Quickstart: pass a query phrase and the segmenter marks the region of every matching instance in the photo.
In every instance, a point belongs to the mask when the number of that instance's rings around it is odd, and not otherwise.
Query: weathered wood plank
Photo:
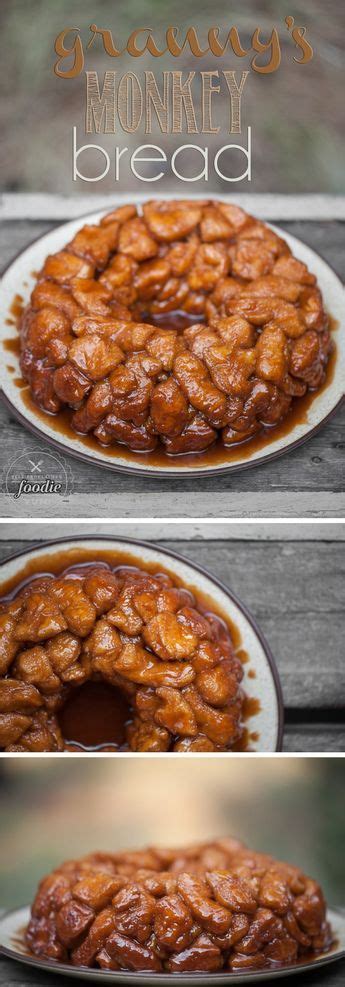
[[[344,706],[345,686],[344,653],[344,625],[342,616],[332,614],[320,615],[309,612],[307,608],[303,614],[291,614],[284,616],[257,615],[261,628],[270,644],[280,675],[286,704],[297,708],[306,706],[335,708]]]
[[[311,522],[274,521],[269,523],[252,521],[242,522],[215,519],[209,522],[195,520],[182,520],[177,523],[169,520],[151,523],[144,520],[125,522],[121,525],[114,523],[80,521],[76,523],[68,520],[61,524],[55,522],[51,523],[33,524],[28,520],[21,523],[13,520],[0,524],[0,541],[8,542],[9,552],[19,550],[16,546],[25,546],[26,541],[39,541],[68,536],[95,534],[106,536],[122,535],[152,541],[159,540],[162,544],[168,537],[178,543],[188,540],[202,541],[230,539],[232,541],[288,541],[322,541],[326,542],[345,541],[345,523],[321,520],[316,523]]]
[[[315,752],[315,753],[322,752],[332,754],[345,752],[345,728],[329,728],[325,725],[315,724],[313,727],[307,726],[301,726],[297,729],[289,725],[285,727],[283,749],[284,753],[297,753],[302,751]]]
[[[14,222],[5,221],[0,224],[0,263],[1,271],[3,271],[15,256],[22,250],[36,239],[43,235],[59,224],[53,222],[43,221],[18,220]]]
[[[164,494],[130,493],[115,494],[86,493],[74,493],[67,500],[52,495],[42,500],[26,496],[24,501],[14,501],[0,494],[0,516],[8,519],[17,517],[22,519],[25,514],[36,520],[54,518],[62,520],[67,517],[80,518],[109,518],[124,519],[144,517],[188,519],[191,515],[206,519],[223,518],[245,519],[249,517],[262,518],[336,518],[341,519],[345,517],[344,494],[322,493],[302,494],[291,492],[277,495],[269,493],[253,494],[249,492],[232,494],[230,499],[227,493],[208,492],[204,494],[193,492],[192,497],[186,498],[185,494],[174,494],[164,490]]]
[[[345,555],[342,545],[306,544],[301,545],[296,542],[286,545],[266,543],[234,544],[230,540],[210,541],[205,545],[192,539],[184,544],[182,554],[193,561],[205,566],[218,577],[229,584],[255,611],[257,615],[269,613],[272,618],[287,618],[291,615],[303,614],[305,610],[316,615],[340,612],[344,605],[344,595]],[[165,544],[174,549],[174,542],[166,539]]]

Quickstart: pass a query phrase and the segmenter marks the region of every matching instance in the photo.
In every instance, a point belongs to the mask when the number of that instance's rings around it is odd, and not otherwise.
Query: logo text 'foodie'
[[[39,497],[53,494],[64,497],[72,493],[73,485],[69,468],[64,459],[59,454],[46,449],[40,449],[35,447],[24,451],[12,460],[5,471],[4,484],[5,493],[15,501],[28,495]]]

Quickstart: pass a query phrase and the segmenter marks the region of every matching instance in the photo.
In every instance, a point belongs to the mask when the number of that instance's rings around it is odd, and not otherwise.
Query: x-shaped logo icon
[[[41,473],[41,471],[40,467],[42,463],[42,459],[41,461],[40,459],[36,465],[31,459],[29,459],[29,463],[30,463],[32,467],[31,472],[32,473],[36,472]]]

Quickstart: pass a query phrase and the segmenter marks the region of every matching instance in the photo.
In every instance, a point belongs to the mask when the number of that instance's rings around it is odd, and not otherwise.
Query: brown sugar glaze
[[[228,447],[219,439],[204,452],[175,455],[169,455],[161,445],[152,452],[143,452],[131,450],[121,443],[113,443],[109,446],[101,445],[93,436],[79,433],[70,425],[74,412],[71,408],[64,409],[55,414],[51,414],[39,408],[32,398],[29,387],[23,378],[17,378],[15,383],[22,391],[22,400],[29,411],[44,424],[48,424],[59,435],[69,439],[72,449],[76,438],[87,449],[93,450],[99,456],[100,451],[110,459],[119,457],[129,464],[150,467],[168,468],[181,466],[193,468],[216,467],[245,460],[254,453],[264,450],[275,440],[287,437],[296,425],[308,423],[308,412],[316,396],[320,395],[332,382],[334,374],[336,358],[336,347],[333,340],[323,383],[315,390],[308,390],[303,397],[295,398],[289,411],[281,422],[273,426],[262,426],[261,431],[251,438]],[[160,328],[182,330],[188,326],[201,321],[200,316],[187,316],[182,312],[175,312],[163,317],[152,318],[148,321]],[[18,328],[24,309],[23,299],[20,295],[16,295],[10,310],[12,318],[7,321]],[[4,341],[4,349],[20,357],[20,337]],[[338,322],[329,316],[329,325],[331,331],[337,328]]]
[[[116,688],[97,681],[90,681],[77,689],[58,714],[59,723],[68,751],[119,751],[124,743],[126,725],[130,719],[130,711],[126,700]],[[128,567],[139,567],[152,575],[157,576],[157,562],[144,562],[136,555],[123,551],[78,547],[61,549],[52,555],[41,555],[26,562],[14,576],[0,584],[0,603],[12,599],[27,585],[35,579],[50,575],[64,575],[71,569],[78,577],[78,572],[83,573],[90,564],[108,565],[116,571]],[[176,586],[186,588],[195,598],[199,611],[225,625],[237,656],[244,665],[249,664],[250,656],[241,646],[241,635],[236,625],[209,594],[203,593],[195,586],[182,580],[166,566],[159,564],[159,572],[169,576]],[[240,740],[232,749],[239,752],[251,751],[250,743],[259,741],[259,734],[251,729],[250,720],[260,712],[260,703],[257,698],[245,696],[243,711],[243,732]]]
[[[333,955],[340,947],[339,939],[333,939],[332,943],[327,949],[316,954],[312,952],[304,954],[293,962],[293,968],[303,967],[307,965],[311,965],[320,961],[324,957]],[[24,956],[31,957],[35,955],[29,948],[26,937],[27,931],[27,926],[21,926],[18,930],[11,938],[12,947],[15,951]],[[283,964],[276,962],[274,968],[277,972],[286,968],[287,964]],[[247,968],[247,972],[255,971],[255,967]],[[224,969],[218,975],[224,974]],[[170,974],[172,981],[173,979],[173,974]]]

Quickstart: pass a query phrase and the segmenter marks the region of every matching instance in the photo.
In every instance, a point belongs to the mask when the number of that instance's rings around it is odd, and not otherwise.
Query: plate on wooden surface
[[[126,564],[153,566],[166,571],[203,600],[207,599],[207,605],[226,620],[235,629],[238,640],[235,646],[242,657],[244,674],[243,685],[250,706],[254,708],[246,723],[249,735],[249,750],[258,753],[281,750],[283,731],[283,702],[279,677],[270,648],[254,618],[230,588],[221,582],[210,572],[189,559],[161,546],[124,537],[104,538],[97,536],[79,537],[46,542],[12,556],[0,564],[0,597],[4,595],[4,585],[14,579],[20,581],[33,575],[33,564],[36,572],[54,571],[54,558],[58,557],[63,569],[75,564],[83,550],[83,561],[105,560],[112,564],[112,554],[116,559],[116,565],[120,564],[121,553],[125,556]],[[230,751],[224,756],[232,756]]]
[[[226,987],[243,983],[255,983],[312,971],[345,957],[345,916],[338,911],[329,909],[328,918],[334,931],[335,945],[329,951],[312,959],[304,960],[295,964],[273,969],[232,973],[234,972],[174,974],[167,973],[108,971],[73,966],[42,958],[34,957],[28,953],[23,938],[23,933],[31,915],[29,906],[17,909],[6,914],[0,920],[0,950],[6,956],[42,971],[91,981],[95,984],[100,983],[131,985],[140,984],[161,987],[177,983],[180,987],[187,987],[191,984],[204,984],[208,987],[220,984]]]
[[[62,249],[85,223],[98,223],[107,210],[102,210],[60,225],[31,244],[13,260],[3,275],[0,305],[0,382],[2,398],[13,415],[38,438],[48,441],[60,451],[95,465],[130,474],[170,478],[212,476],[250,467],[273,459],[298,446],[316,432],[328,419],[340,404],[344,394],[345,365],[344,290],[340,280],[326,262],[308,246],[278,227],[271,226],[287,243],[296,257],[306,263],[317,278],[322,292],[326,309],[332,318],[334,327],[332,333],[336,349],[334,364],[325,385],[316,394],[303,415],[291,418],[291,428],[284,421],[284,428],[273,429],[269,437],[238,445],[230,450],[207,451],[193,456],[165,457],[155,463],[155,453],[134,453],[121,446],[106,449],[60,424],[59,418],[40,411],[28,397],[28,391],[17,387],[20,374],[18,355],[10,348],[19,335],[11,314],[14,297],[20,295],[24,306],[28,303],[35,281],[35,273],[42,268],[47,255]],[[113,206],[123,205],[123,197],[113,196]],[[228,197],[219,195],[219,199],[226,201]]]

